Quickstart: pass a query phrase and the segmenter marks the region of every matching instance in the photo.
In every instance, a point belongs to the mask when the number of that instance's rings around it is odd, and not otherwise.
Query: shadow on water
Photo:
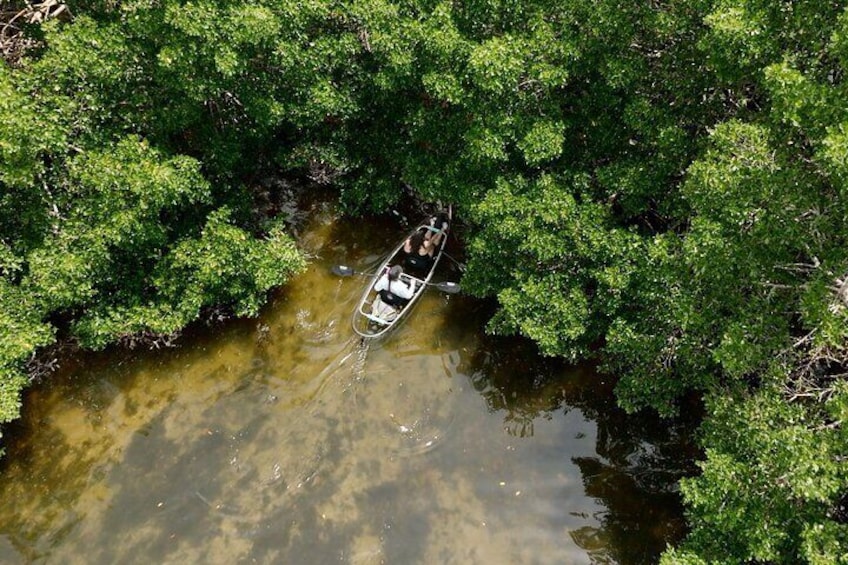
[[[601,562],[632,563],[654,563],[667,545],[676,543],[685,535],[686,527],[677,486],[679,479],[696,473],[694,462],[699,455],[694,439],[700,416],[693,413],[674,419],[661,419],[652,413],[628,414],[617,406],[613,392],[614,379],[600,373],[590,365],[571,367],[560,360],[540,356],[532,343],[522,339],[480,335],[478,348],[459,367],[486,402],[490,411],[502,415],[503,434],[520,438],[532,438],[539,424],[573,413],[595,425],[592,454],[570,456],[571,462],[579,469],[586,495],[602,502],[604,508],[593,515],[599,524],[570,531],[572,539]],[[481,327],[491,315],[493,306],[481,302],[465,301],[454,306],[446,318],[449,326],[452,319],[476,319]],[[583,431],[574,431],[574,438],[582,439]]]
[[[175,351],[83,353],[62,375],[28,393],[22,420],[12,429],[0,485],[0,562],[13,563],[255,562],[260,563],[653,563],[666,544],[684,533],[675,481],[690,471],[692,424],[625,414],[615,407],[609,384],[590,367],[573,368],[538,356],[525,340],[488,337],[480,330],[490,314],[488,305],[465,297],[428,293],[398,332],[383,342],[364,343],[353,336],[349,317],[366,280],[332,278],[328,267],[342,262],[366,272],[408,227],[392,218],[370,221],[339,219],[330,206],[317,201],[298,229],[301,247],[313,258],[310,268],[274,297],[262,317],[189,332]],[[457,277],[456,267],[446,263],[441,276]]]

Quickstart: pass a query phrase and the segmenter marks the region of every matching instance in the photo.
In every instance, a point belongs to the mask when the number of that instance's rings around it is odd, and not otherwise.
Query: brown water
[[[589,368],[571,368],[540,358],[521,340],[488,338],[479,330],[489,313],[486,306],[465,297],[428,293],[395,335],[378,344],[361,343],[351,331],[349,318],[365,280],[333,278],[328,267],[341,261],[367,271],[407,228],[396,222],[341,221],[327,205],[317,205],[301,226],[300,243],[312,256],[311,268],[275,297],[260,319],[219,325],[185,337],[178,349],[140,353],[119,351],[79,356],[76,366],[28,395],[22,421],[12,431],[0,484],[0,563],[495,563],[652,563],[667,543],[678,540],[684,530],[675,485],[691,457],[686,426],[626,416],[616,409],[608,385]],[[459,275],[446,264],[441,277]]]

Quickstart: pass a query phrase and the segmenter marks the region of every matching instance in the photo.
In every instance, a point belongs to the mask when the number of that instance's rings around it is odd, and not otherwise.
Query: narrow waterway
[[[524,563],[652,563],[684,530],[675,484],[691,458],[687,427],[646,417],[628,417],[615,408],[609,385],[589,367],[573,368],[540,357],[522,340],[486,337],[481,328],[489,314],[487,306],[471,299],[429,292],[397,333],[379,344],[360,343],[351,330],[349,318],[366,280],[333,277],[329,266],[343,262],[367,272],[407,229],[399,220],[369,222],[339,219],[330,205],[317,203],[299,225],[299,243],[312,256],[309,270],[276,295],[259,320],[239,321],[194,330],[174,349],[145,352],[116,351],[80,355],[68,369],[27,396],[23,419],[10,431],[0,479],[0,563],[452,563],[475,564]],[[447,262],[438,280],[459,277],[457,269]]]

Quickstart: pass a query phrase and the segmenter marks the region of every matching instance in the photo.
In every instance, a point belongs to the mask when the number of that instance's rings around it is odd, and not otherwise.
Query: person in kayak
[[[395,307],[402,307],[408,303],[415,293],[415,285],[414,280],[410,280],[408,284],[400,279],[404,269],[399,265],[395,265],[386,271],[377,282],[374,286],[374,291],[378,293],[382,302]]]
[[[426,274],[430,269],[433,263],[435,247],[431,240],[426,237],[424,230],[417,232],[407,239],[402,250],[406,253],[405,265],[417,274]]]

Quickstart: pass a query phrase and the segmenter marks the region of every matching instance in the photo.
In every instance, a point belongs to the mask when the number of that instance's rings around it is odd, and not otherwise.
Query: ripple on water
[[[437,423],[432,421],[429,411],[425,411],[425,416],[410,423],[401,423],[393,413],[388,414],[390,420],[396,427],[396,431],[402,439],[397,449],[397,454],[403,456],[422,455],[434,450],[440,445],[448,434],[453,418],[445,423]]]
[[[335,341],[338,336],[338,319],[321,320],[321,319],[316,320],[317,316],[309,309],[299,309],[296,314],[296,327],[304,344],[313,345],[323,345]]]
[[[437,355],[420,352],[414,354],[406,350],[403,354],[403,363],[409,365],[409,371],[404,371],[384,395],[388,399],[389,407],[386,420],[387,428],[386,435],[393,438],[391,450],[401,457],[425,455],[435,450],[452,436],[458,408],[456,395],[453,390],[455,383],[453,377],[460,357],[454,351]],[[413,375],[407,378],[402,375]]]

